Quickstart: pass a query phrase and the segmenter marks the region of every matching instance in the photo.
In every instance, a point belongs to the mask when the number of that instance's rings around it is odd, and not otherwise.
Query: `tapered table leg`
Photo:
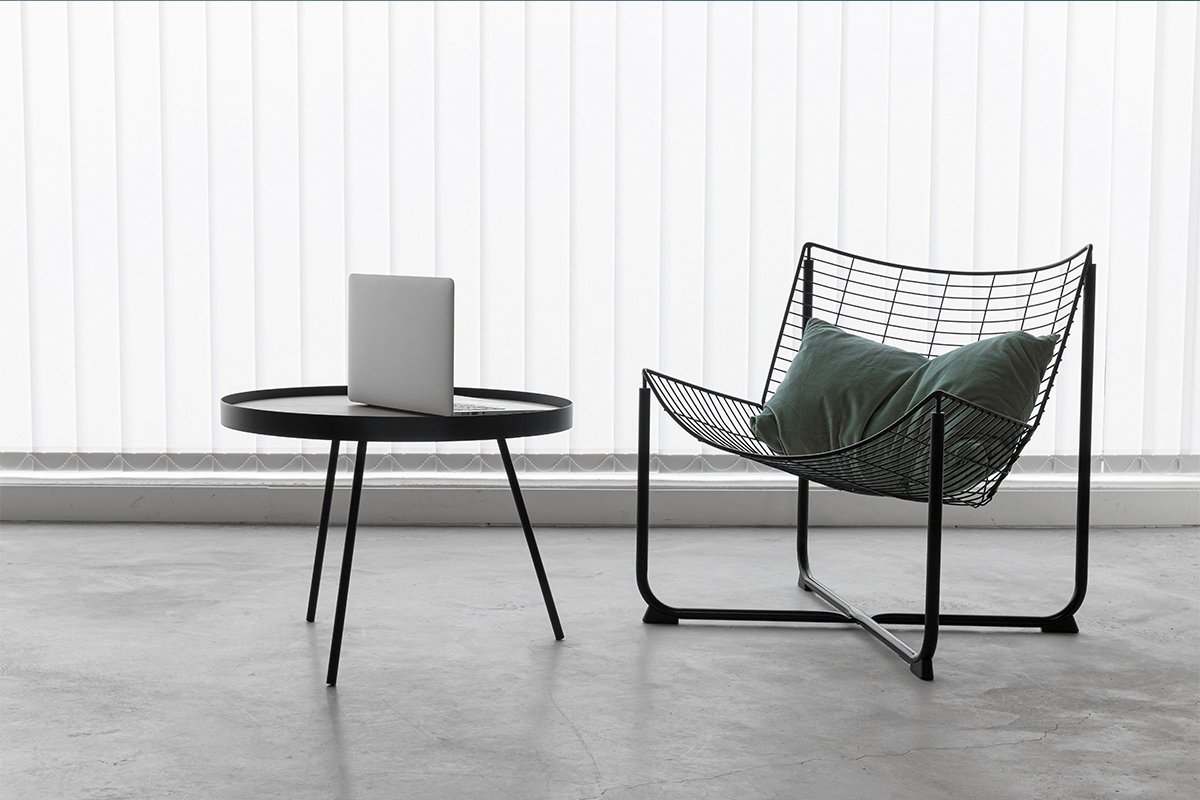
[[[367,441],[358,441],[357,446],[350,502],[348,514],[338,596],[336,606],[327,677],[327,684],[336,685],[347,600],[353,557],[357,520],[361,496]]]
[[[324,557],[331,506],[334,490],[336,470],[340,449],[340,441],[335,439],[331,444],[321,515],[314,559],[314,564],[306,619],[309,623],[314,621],[318,598]]]
[[[498,444],[533,563],[556,640],[562,640],[564,636],[560,623],[556,608],[521,492],[509,450],[504,439],[497,439]]]

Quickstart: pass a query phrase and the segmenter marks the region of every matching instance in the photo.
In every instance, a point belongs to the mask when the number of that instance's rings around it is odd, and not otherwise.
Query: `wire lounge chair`
[[[933,680],[933,660],[940,625],[1039,628],[1042,632],[1077,633],[1074,615],[1083,602],[1087,586],[1095,275],[1091,245],[1060,262],[1032,269],[995,272],[944,271],[891,264],[809,243],[803,249],[760,403],[726,395],[645,368],[639,396],[639,427],[636,573],[639,589],[648,606],[643,622],[672,625],[682,620],[784,621],[859,624],[895,652],[920,679]],[[674,421],[702,443],[798,476],[797,552],[800,584],[835,610],[779,610],[673,607],[657,598],[648,580],[651,394]],[[1028,419],[1012,419],[942,391],[935,391],[887,428],[852,445],[827,452],[798,456],[779,455],[754,436],[750,424],[783,380],[803,340],[806,322],[815,316],[856,335],[933,357],[978,340],[1017,330],[1058,337]],[[942,505],[982,506],[991,500],[1041,422],[1076,316],[1083,315],[1074,591],[1064,608],[1044,616],[989,614],[943,614],[939,613]],[[925,613],[866,614],[813,577],[808,554],[809,482],[851,492],[920,502],[928,504]],[[923,638],[918,651],[883,626],[923,626]],[[963,439],[989,442],[986,448],[955,447]]]

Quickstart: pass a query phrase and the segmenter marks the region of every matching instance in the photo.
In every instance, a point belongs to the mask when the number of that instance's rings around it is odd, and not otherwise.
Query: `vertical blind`
[[[1174,455],[1200,453],[1197,254],[1200,249],[1200,74],[1196,3],[914,2],[484,2],[381,3],[267,2],[11,2],[0,4],[0,452],[293,452],[299,444],[227,431],[219,423],[217,399],[254,387],[345,382],[345,285],[348,272],[442,275],[456,280],[456,383],[561,393],[577,404],[574,430],[525,442],[526,452],[602,454],[636,449],[636,391],[645,365],[743,397],[759,397],[800,246],[809,240],[894,261],[952,269],[1000,269],[1044,265],[1093,242],[1099,263],[1095,446],[1100,453]],[[1077,434],[1078,364],[1069,360],[1030,454],[1074,454]],[[659,425],[655,445],[662,454],[700,452],[680,431]]]

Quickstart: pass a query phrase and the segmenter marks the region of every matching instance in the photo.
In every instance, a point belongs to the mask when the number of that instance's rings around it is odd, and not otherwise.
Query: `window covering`
[[[296,453],[301,444],[224,430],[216,403],[222,394],[259,387],[345,382],[345,276],[351,272],[445,275],[457,282],[456,382],[565,394],[577,404],[573,431],[519,443],[531,453],[602,454],[635,450],[638,371],[645,365],[737,395],[758,399],[800,247],[809,240],[896,261],[960,270],[1040,266],[1092,241],[1099,264],[1095,451],[1101,454],[1200,454],[1198,322],[1200,222],[1200,113],[1195,2],[614,3],[28,2],[0,3],[0,453]],[[1078,365],[1069,359],[1030,455],[1073,454],[1076,448]],[[655,448],[666,455],[691,453],[687,436],[659,424]],[[470,453],[477,445],[445,445],[439,452]]]

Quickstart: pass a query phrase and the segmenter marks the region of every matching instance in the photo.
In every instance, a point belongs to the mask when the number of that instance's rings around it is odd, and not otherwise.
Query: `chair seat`
[[[1010,470],[1031,427],[945,392],[936,392],[884,430],[853,445],[828,452],[802,455],[778,455],[754,435],[749,421],[763,410],[762,404],[714,391],[646,368],[643,373],[648,386],[671,418],[698,440],[713,447],[826,486],[855,493],[927,502],[929,494],[930,414],[939,408],[947,417],[942,503],[975,507],[988,503]]]

